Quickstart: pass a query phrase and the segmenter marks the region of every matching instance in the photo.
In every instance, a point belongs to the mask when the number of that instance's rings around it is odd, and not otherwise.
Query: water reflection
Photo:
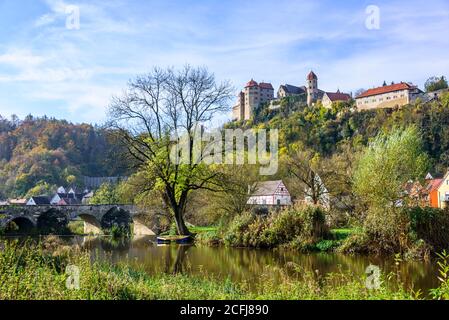
[[[384,274],[392,272],[396,273],[407,288],[420,289],[425,292],[438,286],[437,273],[435,263],[414,262],[403,262],[398,265],[391,259],[384,259],[376,257],[366,257],[331,254],[301,254],[284,250],[257,250],[217,247],[166,245],[162,246],[157,245],[154,237],[143,237],[130,240],[113,240],[107,237],[63,237],[64,241],[86,248],[91,252],[92,259],[106,260],[115,263],[125,262],[150,274],[165,273],[169,274],[184,273],[199,275],[205,275],[225,279],[229,278],[234,281],[247,283],[251,288],[267,277],[277,278],[276,269],[288,271],[292,265],[306,271],[311,271],[318,275],[322,275],[342,271],[348,271],[360,277],[364,274],[366,268],[371,264],[379,266]],[[293,276],[298,273],[289,272]]]

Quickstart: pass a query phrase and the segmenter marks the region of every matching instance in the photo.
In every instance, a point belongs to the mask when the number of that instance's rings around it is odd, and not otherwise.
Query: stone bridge
[[[84,220],[84,234],[102,234],[104,230],[109,229],[114,225],[129,227],[133,225],[133,231],[135,235],[154,235],[154,232],[145,224],[145,212],[133,205],[77,205],[61,206],[44,205],[40,206],[0,206],[0,227],[4,229],[10,222],[14,222],[23,233],[27,230],[43,230],[48,229],[54,226],[58,227],[66,227],[69,222],[80,219]]]

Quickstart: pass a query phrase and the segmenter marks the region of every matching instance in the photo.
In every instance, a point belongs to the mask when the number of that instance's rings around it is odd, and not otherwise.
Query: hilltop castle
[[[250,120],[254,113],[254,110],[264,103],[276,101],[272,84],[264,82],[258,83],[252,79],[246,85],[244,89],[239,93],[237,103],[233,108],[232,119],[235,121]],[[348,101],[351,99],[351,95],[339,92],[327,92],[323,91],[318,88],[318,76],[312,71],[306,76],[306,85],[301,87],[287,84],[281,85],[277,93],[277,100],[288,97],[302,96],[306,97],[307,104],[309,107],[314,105],[320,99],[325,107],[331,107],[333,102],[338,101]],[[271,107],[269,109],[277,109]]]

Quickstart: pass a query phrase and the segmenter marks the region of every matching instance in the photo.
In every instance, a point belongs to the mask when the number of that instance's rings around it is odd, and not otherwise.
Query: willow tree
[[[228,81],[217,83],[214,76],[206,68],[186,66],[180,70],[155,68],[149,73],[130,81],[127,90],[120,96],[114,98],[110,106],[108,124],[126,146],[128,156],[137,169],[145,172],[146,184],[142,186],[142,192],[160,195],[163,202],[170,210],[176,224],[178,235],[189,235],[190,233],[185,223],[184,216],[190,193],[198,189],[214,190],[219,188],[219,173],[201,161],[201,149],[199,155],[194,150],[198,131],[218,113],[229,111],[229,102],[233,90]],[[181,151],[176,150],[181,139],[183,143]],[[200,143],[200,149],[205,146]]]

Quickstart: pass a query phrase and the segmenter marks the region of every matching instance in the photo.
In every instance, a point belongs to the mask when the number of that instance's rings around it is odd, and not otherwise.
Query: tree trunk
[[[184,218],[183,210],[180,209],[182,208],[176,208],[174,211],[174,216],[176,224],[177,230],[178,235],[186,236],[191,234],[187,227],[185,223]]]

